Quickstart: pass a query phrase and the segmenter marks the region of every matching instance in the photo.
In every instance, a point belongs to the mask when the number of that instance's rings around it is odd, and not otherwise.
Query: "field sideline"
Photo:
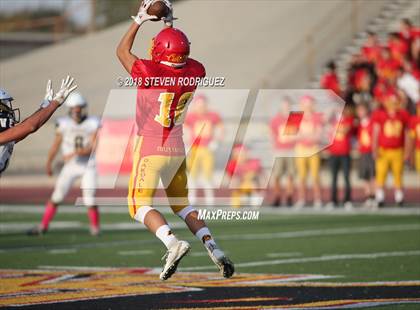
[[[271,283],[314,283],[337,286],[353,283],[387,283],[386,286],[393,286],[396,281],[415,285],[414,296],[420,300],[420,219],[417,208],[374,213],[364,212],[347,213],[338,211],[332,214],[307,212],[300,213],[268,209],[261,213],[258,221],[210,221],[209,225],[220,246],[225,249],[236,264],[239,277],[250,277],[247,283],[255,283],[256,274],[283,276],[283,281],[271,279]],[[145,269],[150,281],[158,282],[156,273],[162,268],[160,259],[164,252],[162,245],[139,224],[133,223],[125,212],[114,211],[109,207],[104,209],[102,220],[104,231],[98,238],[88,235],[88,221],[83,208],[65,207],[57,215],[49,233],[40,237],[28,237],[21,232],[39,222],[41,208],[30,206],[4,207],[0,207],[0,245],[1,265],[3,270],[23,270],[72,273],[119,272],[118,270]],[[182,262],[177,273],[168,283],[175,284],[191,271],[194,276],[211,273],[212,280],[217,270],[208,257],[200,243],[193,237],[177,217],[168,214],[169,220],[178,236],[191,242],[192,251]],[[376,306],[386,309],[415,309],[419,304],[410,304],[385,306],[379,302]],[[229,307],[229,302],[221,304]]]

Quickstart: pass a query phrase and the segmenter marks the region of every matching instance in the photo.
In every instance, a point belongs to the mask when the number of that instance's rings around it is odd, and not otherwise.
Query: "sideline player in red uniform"
[[[214,205],[214,186],[213,182],[214,168],[214,154],[223,139],[224,132],[224,128],[222,119],[218,113],[209,109],[207,96],[203,95],[199,95],[194,98],[193,107],[193,111],[189,112],[186,118],[185,123],[192,146],[187,159],[187,164],[189,172],[189,180],[190,184],[189,193],[189,198],[192,205],[196,203],[197,199],[195,186],[203,186],[206,205]]]
[[[307,175],[310,174],[312,179],[313,205],[315,209],[322,209],[321,184],[320,174],[319,176],[321,160],[319,152],[320,147],[319,146],[323,123],[322,115],[315,110],[315,98],[309,95],[306,95],[301,98],[299,103],[302,111],[304,112],[299,131],[300,136],[297,140],[295,146],[295,152],[296,156],[295,160],[297,172],[299,180],[298,195],[298,200],[295,204],[295,209],[300,209],[304,207],[306,203],[307,182],[308,180]],[[313,154],[312,156],[308,157],[308,154]]]
[[[383,206],[385,198],[384,188],[388,171],[392,171],[394,183],[394,197],[395,201],[398,205],[402,205],[404,199],[403,186],[403,172],[405,155],[404,148],[406,137],[407,126],[409,121],[409,116],[408,112],[400,107],[400,100],[398,96],[395,92],[388,92],[384,99],[384,109],[379,109],[374,112],[372,116],[373,126],[373,140],[372,148],[374,157],[376,160],[376,200],[379,206]]]
[[[287,134],[286,130],[297,132],[299,128],[297,124],[288,124],[288,120],[291,108],[290,98],[283,98],[281,102],[279,112],[270,120],[270,129],[272,138],[273,148],[276,156],[276,160],[272,172],[271,183],[272,181],[274,199],[273,206],[279,206],[282,204],[288,206],[293,206],[293,195],[295,190],[294,179],[296,174],[295,163],[294,159],[292,155],[295,147],[295,135],[291,134]],[[285,177],[285,183],[284,190],[282,190],[282,178]]]
[[[357,135],[358,145],[358,149],[360,154],[359,163],[359,178],[364,181],[365,201],[365,207],[374,207],[375,174],[375,163],[372,154],[372,122],[369,110],[368,103],[363,102],[356,105],[356,112],[358,119]]]
[[[409,153],[411,159],[412,157],[414,152],[414,163],[416,171],[420,174],[420,100],[416,105],[416,115],[412,115],[410,119],[409,129],[410,139],[410,144]]]
[[[231,202],[231,206],[235,208],[241,207],[241,202],[246,199],[247,199],[250,204],[254,204],[254,202],[258,201],[258,188],[260,184],[260,177],[262,172],[262,168],[260,160],[249,156],[249,150],[244,145],[240,144],[233,147],[232,155],[226,167],[226,171],[235,189],[232,191]]]
[[[133,166],[129,186],[128,199],[129,211],[132,218],[142,223],[165,244],[168,250],[165,256],[166,262],[160,275],[160,280],[166,280],[174,274],[181,259],[187,254],[190,249],[188,242],[177,239],[162,214],[152,207],[152,201],[160,178],[164,186],[173,212],[185,221],[190,230],[204,245],[210,257],[219,268],[223,276],[227,278],[231,277],[234,272],[233,264],[215,242],[209,230],[204,222],[198,218],[198,212],[189,205],[188,198],[187,179],[182,125],[190,102],[197,86],[176,84],[168,86],[148,86],[144,83],[138,89],[136,119],[138,139],[135,146]],[[143,23],[157,17],[148,15],[147,11],[151,4],[152,0],[144,0],[138,13],[127,32],[123,37],[117,49],[117,56],[124,67],[134,79],[141,79],[145,82],[147,78],[156,77],[165,77],[177,79],[192,78],[201,78],[205,76],[205,70],[202,64],[189,57],[190,51],[190,42],[186,36],[181,30],[172,28],[172,7],[168,0],[167,4],[171,11],[170,17],[162,19],[168,27],[159,32],[153,41],[151,49],[151,60],[140,59],[131,52],[134,40],[140,28]]]

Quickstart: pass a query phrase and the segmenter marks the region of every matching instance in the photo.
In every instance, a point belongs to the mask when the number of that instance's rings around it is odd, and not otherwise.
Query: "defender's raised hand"
[[[59,105],[63,104],[66,99],[70,94],[72,92],[77,88],[77,85],[72,86],[73,82],[74,82],[74,78],[73,78],[68,75],[67,78],[62,80],[61,88],[60,89],[53,98],[53,101],[56,101]]]
[[[53,97],[53,93],[52,82],[51,80],[48,80],[46,90],[45,100],[52,101]]]
[[[41,108],[44,108],[48,106],[53,99],[53,95],[52,82],[51,80],[48,80],[46,89],[46,93],[44,99],[41,104]]]

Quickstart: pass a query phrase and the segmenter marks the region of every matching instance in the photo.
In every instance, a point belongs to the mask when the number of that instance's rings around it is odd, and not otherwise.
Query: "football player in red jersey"
[[[420,100],[416,105],[416,115],[411,116],[410,121],[409,127],[410,139],[410,145],[409,152],[411,159],[414,152],[414,162],[416,170],[420,175]]]
[[[250,157],[248,149],[243,144],[239,144],[234,147],[229,161],[226,167],[226,171],[234,188],[236,188],[232,191],[231,202],[231,206],[235,208],[239,208],[244,198],[248,198],[248,202],[252,205],[254,201],[258,201],[258,187],[260,184],[260,176],[262,172],[262,167],[259,159]]]
[[[327,63],[326,67],[326,71],[322,77],[321,80],[320,84],[321,88],[325,89],[329,89],[339,96],[341,96],[341,90],[338,76],[336,70],[336,65],[334,61],[331,61]]]
[[[383,206],[385,197],[384,188],[388,171],[392,171],[394,183],[394,195],[395,201],[398,205],[402,205],[404,199],[403,188],[403,179],[402,181],[404,162],[406,156],[404,148],[406,137],[407,125],[409,120],[409,116],[408,112],[400,107],[400,98],[396,92],[390,91],[384,96],[384,107],[375,111],[372,116],[373,127],[372,140],[372,147],[373,155],[376,160],[376,200],[379,206]]]
[[[319,152],[319,146],[323,124],[323,116],[315,110],[315,98],[309,95],[306,95],[299,99],[300,109],[304,112],[299,129],[299,137],[296,142],[295,147],[295,163],[299,180],[298,193],[298,200],[294,206],[296,209],[300,209],[304,207],[306,202],[308,175],[310,173],[312,180],[313,204],[314,209],[322,209],[322,203],[320,169],[321,160]],[[312,157],[308,155],[313,154]]]
[[[372,123],[371,118],[369,114],[369,108],[367,103],[361,101],[356,107],[356,112],[358,119],[357,135],[358,145],[358,149],[360,154],[359,165],[359,177],[364,181],[365,201],[365,207],[373,207],[374,205],[375,172],[375,165],[374,160],[372,156]]]
[[[190,249],[188,242],[179,240],[173,233],[162,214],[152,207],[152,201],[160,179],[164,186],[173,212],[183,219],[191,231],[204,245],[213,261],[219,268],[223,276],[227,278],[231,277],[234,272],[233,264],[215,242],[204,221],[198,219],[198,212],[189,205],[188,198],[187,179],[182,125],[189,105],[197,86],[177,83],[169,86],[156,86],[143,83],[138,88],[136,120],[138,138],[135,146],[133,166],[129,186],[128,199],[129,211],[132,218],[142,223],[164,243],[168,250],[165,256],[166,262],[160,275],[160,280],[167,280],[175,272],[180,261]],[[117,49],[117,56],[124,67],[134,79],[142,79],[144,83],[149,78],[160,78],[164,77],[177,79],[190,78],[201,78],[205,76],[205,69],[201,63],[189,57],[190,51],[190,42],[186,36],[181,30],[172,28],[172,8],[169,1],[165,1],[171,10],[170,16],[163,19],[167,27],[157,34],[152,43],[150,60],[140,59],[132,53],[133,42],[142,24],[149,20],[156,19],[156,16],[150,16],[147,11],[153,1],[145,0],[141,5],[140,10],[126,33],[121,40]]]
[[[190,187],[189,191],[191,204],[195,204],[197,200],[195,186],[201,184],[204,188],[205,200],[207,205],[214,205],[214,186],[213,182],[214,164],[214,153],[217,149],[219,144],[223,139],[224,130],[222,119],[218,113],[209,109],[207,96],[202,95],[194,97],[193,107],[193,111],[189,112],[186,118],[185,123],[192,146],[188,156],[187,163],[189,174]]]
[[[272,138],[273,148],[276,156],[276,160],[272,172],[272,178],[273,194],[274,198],[273,205],[278,207],[281,204],[288,206],[293,206],[293,195],[295,190],[294,181],[296,173],[294,158],[292,156],[295,145],[295,134],[288,134],[288,130],[292,133],[298,132],[299,124],[292,124],[288,123],[291,107],[291,99],[286,97],[281,102],[279,112],[270,120],[270,129]],[[284,189],[282,191],[282,178],[286,177]]]

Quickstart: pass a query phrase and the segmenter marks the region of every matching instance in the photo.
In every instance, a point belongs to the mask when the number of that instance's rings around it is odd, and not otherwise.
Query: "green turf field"
[[[210,221],[208,224],[220,246],[225,250],[236,264],[237,273],[309,274],[329,276],[333,277],[318,281],[339,282],[395,281],[420,280],[420,217],[416,215],[352,214],[269,214],[261,213],[258,221]],[[0,256],[2,269],[38,269],[60,267],[152,267],[161,268],[161,257],[165,251],[160,242],[138,224],[139,229],[124,228],[131,220],[127,214],[103,214],[101,218],[105,229],[99,237],[89,236],[87,216],[83,213],[77,214],[58,213],[54,221],[57,223],[68,222],[75,224],[75,228],[52,228],[48,234],[38,237],[30,237],[23,234],[24,227],[30,228],[32,223],[38,223],[41,215],[34,213],[20,213],[17,206],[15,212],[1,212]],[[179,237],[191,241],[192,251],[181,263],[178,271],[207,272],[216,271],[200,243],[182,226],[182,222],[174,216],[168,214],[167,219],[177,228],[173,229]],[[415,309],[417,305],[401,305],[396,309]]]
[[[257,273],[319,273],[325,275],[340,275],[339,281],[420,280],[420,217],[411,215],[285,215],[261,214],[258,221],[210,221],[209,225],[220,246],[227,251],[238,267],[238,272]],[[66,266],[161,267],[160,257],[164,254],[164,249],[160,242],[148,232],[142,229],[124,229],[105,230],[99,237],[89,236],[87,229],[87,217],[83,214],[64,214],[59,212],[53,221],[60,222],[67,221],[80,223],[85,227],[75,228],[52,228],[48,234],[40,237],[30,237],[18,232],[9,233],[3,229],[0,235],[1,261],[2,268],[36,268],[40,266]],[[202,271],[210,271],[214,269],[200,244],[185,227],[174,228],[179,237],[192,242],[192,253],[181,263],[183,268],[202,266]],[[1,213],[1,224],[17,224],[38,223],[40,214],[19,213],[17,208],[16,213]],[[102,224],[127,223],[131,221],[127,214],[102,214]],[[168,214],[168,220],[173,223],[183,224],[175,217]]]

